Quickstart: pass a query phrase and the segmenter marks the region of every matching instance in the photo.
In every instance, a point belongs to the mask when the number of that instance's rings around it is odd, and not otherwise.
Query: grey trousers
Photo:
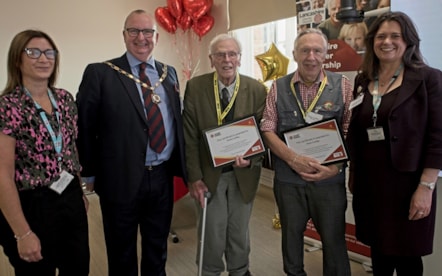
[[[345,276],[350,275],[350,268],[345,239],[345,213],[347,205],[346,192],[344,183],[328,183],[325,185],[317,185],[311,182],[305,186],[281,184],[275,181],[274,186],[274,191],[280,214],[282,237],[282,244],[284,271],[290,276],[305,276],[304,265],[303,261],[304,255],[304,233],[307,221],[311,218],[321,238],[323,248],[323,276]]]
[[[249,266],[250,240],[249,239],[249,222],[251,214],[253,202],[245,204],[241,196],[234,172],[228,172],[222,174],[218,184],[216,192],[212,194],[207,207],[203,258],[202,275],[207,276],[218,276],[227,269],[229,275],[236,276],[244,275],[247,271]],[[198,203],[197,206],[199,212],[198,235],[198,240],[200,241],[201,233],[202,209]],[[200,247],[198,244],[197,264],[199,260],[199,255]]]

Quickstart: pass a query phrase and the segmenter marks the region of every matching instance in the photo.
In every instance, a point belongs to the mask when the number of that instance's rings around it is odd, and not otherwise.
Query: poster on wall
[[[296,0],[297,13],[298,33],[308,28],[318,28],[328,37],[328,49],[326,59],[322,66],[326,70],[343,74],[347,76],[353,84],[358,69],[361,64],[365,50],[364,40],[370,26],[376,17],[366,17],[361,23],[346,24],[341,22],[335,17],[341,7],[341,0]],[[362,260],[368,259],[370,255],[370,248],[357,240],[355,234],[355,228],[351,203],[352,195],[348,192],[348,206],[346,217],[346,238],[348,250],[355,255],[360,256]],[[356,1],[364,4],[364,6],[356,6],[356,10],[372,11],[391,6],[389,0],[373,0],[371,1]],[[308,223],[305,233],[306,237],[320,242],[320,238],[311,219]]]

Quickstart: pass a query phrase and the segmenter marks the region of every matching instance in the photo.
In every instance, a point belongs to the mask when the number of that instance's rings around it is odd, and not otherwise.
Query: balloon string
[[[174,46],[176,54],[180,59],[181,64],[182,68],[182,72],[185,80],[188,80],[188,76],[189,74],[187,72],[188,69],[186,65],[185,58],[183,54],[183,52],[186,53],[187,51],[187,47],[186,43],[184,43],[178,47],[177,43],[178,41],[182,41],[183,43],[183,31],[179,30],[174,34],[172,42]]]
[[[191,77],[193,77],[197,74],[199,70],[200,60],[200,54],[199,56],[201,45],[201,41],[197,35],[198,34],[192,33],[191,34],[191,38],[192,36],[191,42],[196,42],[196,45],[192,45],[192,48],[191,48],[196,55],[195,55],[197,58],[196,63],[194,67],[192,72]],[[193,57],[192,55],[192,59],[193,61]]]
[[[176,54],[180,59],[184,81],[187,81],[196,75],[199,70],[200,60],[199,56],[201,45],[201,41],[199,37],[193,32],[185,30],[177,30],[172,38],[172,42],[174,46]],[[197,58],[195,65],[193,64],[194,58]],[[182,44],[178,46],[178,42],[182,42]]]

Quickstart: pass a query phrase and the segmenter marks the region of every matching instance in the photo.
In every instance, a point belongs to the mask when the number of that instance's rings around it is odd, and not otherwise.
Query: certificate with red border
[[[285,141],[289,148],[293,149],[298,154],[308,156],[314,158],[324,165],[348,160],[348,154],[341,133],[339,126],[335,118],[325,120],[292,130],[285,132],[284,135]]]
[[[254,115],[243,119],[237,120],[212,129],[203,131],[204,137],[208,146],[213,167],[217,167],[233,163],[235,160],[236,156],[242,156],[245,158],[265,153],[265,148]]]

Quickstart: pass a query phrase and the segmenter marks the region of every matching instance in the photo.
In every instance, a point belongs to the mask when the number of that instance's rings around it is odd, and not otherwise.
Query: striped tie
[[[223,110],[228,106],[229,102],[229,96],[230,96],[227,88],[223,88],[222,91],[222,106]]]
[[[226,109],[230,102],[230,97],[229,92],[227,88],[223,88],[221,91],[222,95],[222,99],[221,102],[223,111]],[[233,105],[232,108],[229,112],[225,117],[223,121],[224,123],[229,122],[233,120]]]
[[[167,143],[165,135],[165,132],[163,120],[160,110],[157,104],[152,101],[152,91],[145,87],[141,86],[142,92],[143,94],[144,104],[147,116],[147,121],[149,129],[149,144],[154,152],[161,153],[165,147]],[[139,67],[140,71],[139,76],[141,81],[145,83],[149,86],[151,86],[150,81],[145,72],[145,69],[147,65],[146,63],[140,63]]]

